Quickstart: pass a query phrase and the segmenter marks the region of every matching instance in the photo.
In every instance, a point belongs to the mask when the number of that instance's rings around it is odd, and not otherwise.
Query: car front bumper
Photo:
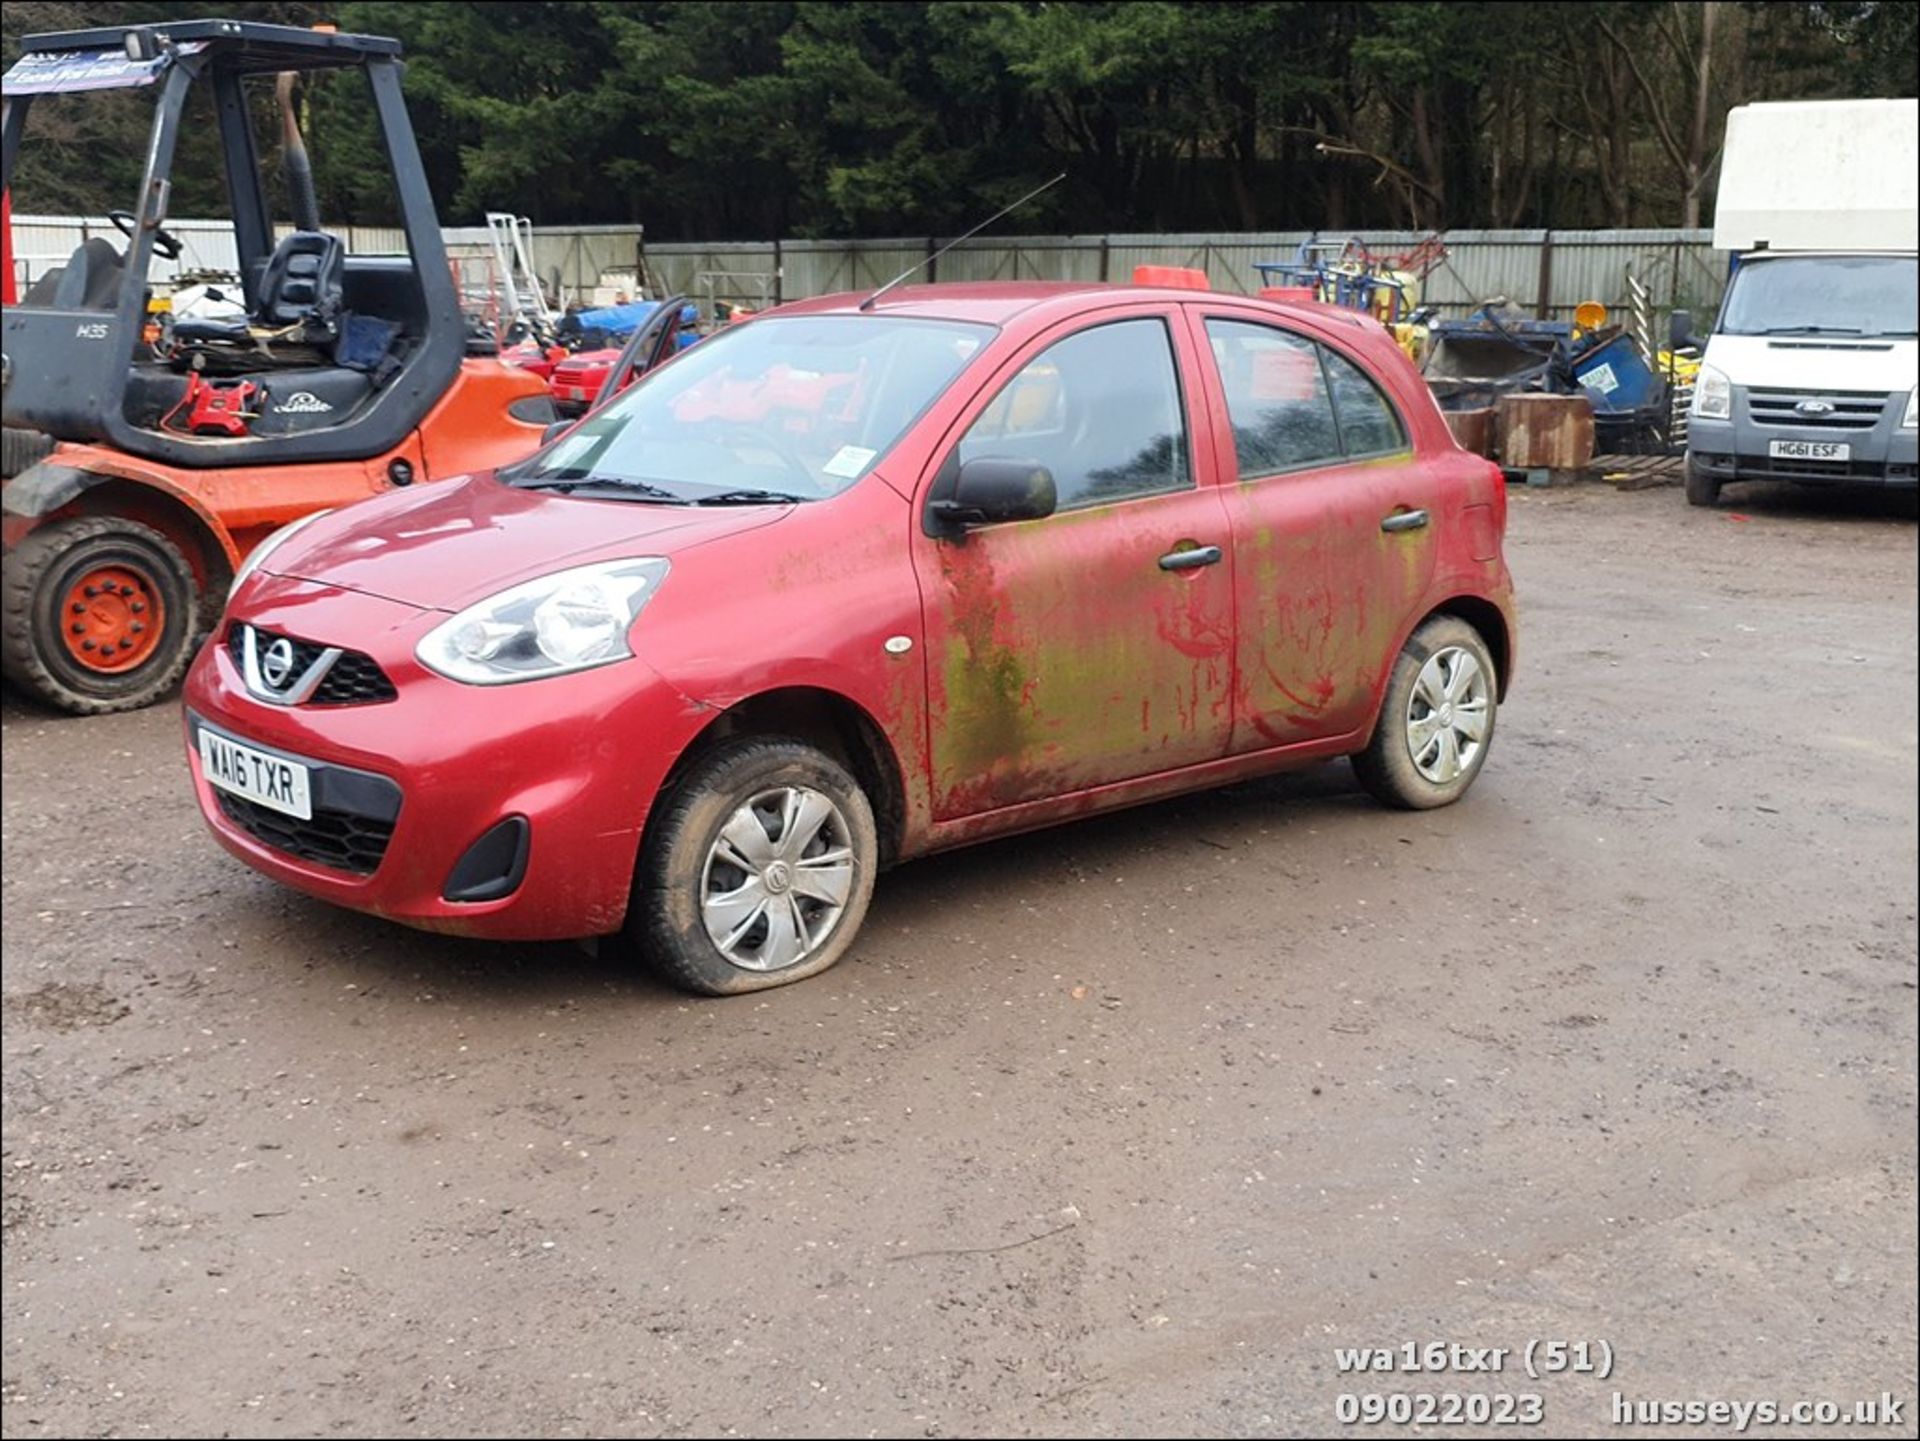
[[[650,805],[674,762],[711,716],[635,658],[564,676],[494,687],[465,686],[424,670],[412,648],[445,614],[321,585],[272,578],[250,586],[246,622],[324,644],[348,644],[372,656],[395,684],[396,699],[369,704],[281,706],[251,695],[219,628],[190,669],[185,694],[187,757],[203,817],[222,846],[255,869],[308,895],[425,929],[495,939],[550,940],[606,934],[619,929],[626,912],[640,837]],[[313,766],[314,822],[305,823],[232,804],[204,775],[197,734],[204,725],[238,742]],[[476,856],[482,872],[497,868],[492,884],[473,885]],[[478,889],[488,899],[448,899]]]

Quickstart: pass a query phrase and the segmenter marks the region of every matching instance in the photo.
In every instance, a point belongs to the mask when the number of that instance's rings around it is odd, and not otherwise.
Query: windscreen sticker
[[[874,450],[846,444],[823,466],[824,474],[847,479],[857,478],[878,453]]]
[[[546,459],[545,468],[556,470],[567,470],[583,462],[601,437],[591,434],[570,434],[559,441]]]

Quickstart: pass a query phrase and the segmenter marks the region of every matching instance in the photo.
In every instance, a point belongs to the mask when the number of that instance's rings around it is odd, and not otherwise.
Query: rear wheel
[[[849,949],[870,901],[877,862],[877,830],[871,806],[859,784],[837,761],[802,741],[752,736],[725,742],[694,764],[663,801],[643,847],[625,936],[667,977],[687,989],[710,995],[738,994],[782,985],[817,974],[835,964]]]
[[[1383,803],[1403,809],[1428,809],[1452,803],[1466,792],[1482,767],[1493,738],[1497,706],[1498,675],[1484,640],[1472,626],[1455,617],[1439,616],[1425,622],[1414,633],[1395,662],[1375,732],[1366,750],[1351,757],[1355,772],[1364,787]]]
[[[0,665],[8,679],[50,705],[75,715],[136,709],[153,703],[177,682],[187,665],[199,627],[197,586],[187,560],[167,538],[147,526],[116,517],[98,515],[57,522],[32,531],[4,560],[4,625],[0,629]]]
[[[1684,484],[1686,498],[1690,505],[1702,507],[1713,507],[1718,503],[1722,482],[1701,470],[1690,457],[1685,463]]]

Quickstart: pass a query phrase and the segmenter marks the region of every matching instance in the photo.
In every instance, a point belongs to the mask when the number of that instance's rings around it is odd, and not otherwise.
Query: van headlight
[[[472,685],[505,684],[583,670],[632,656],[626,633],[668,572],[670,562],[657,556],[579,566],[516,585],[468,607],[430,631],[415,647],[420,663],[446,678]]]
[[[1692,404],[1692,416],[1705,419],[1730,419],[1732,385],[1727,375],[1717,368],[1702,364],[1696,378]]]
[[[330,513],[332,508],[314,512],[298,519],[272,532],[257,544],[237,570],[228,591],[229,601],[241,585],[264,561],[268,556],[304,527]]]
[[[1916,405],[1920,400],[1920,388],[1910,391],[1900,425],[1904,428],[1914,428],[1920,419],[1917,415]]]

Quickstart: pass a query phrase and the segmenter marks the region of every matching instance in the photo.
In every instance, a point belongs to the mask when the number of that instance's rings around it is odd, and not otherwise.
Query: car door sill
[[[1186,766],[1032,801],[1020,802],[962,816],[934,820],[917,845],[910,838],[899,859],[907,859],[1048,826],[1070,818],[1090,816],[1306,766],[1352,753],[1366,746],[1371,726],[1339,736],[1235,753]]]

